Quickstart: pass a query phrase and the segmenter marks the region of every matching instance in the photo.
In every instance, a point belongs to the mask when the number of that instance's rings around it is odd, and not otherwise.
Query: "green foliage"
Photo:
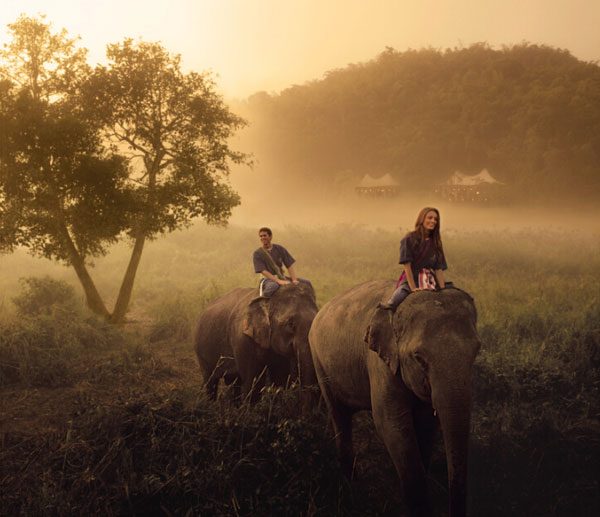
[[[115,329],[111,328],[104,322],[80,309],[80,302],[75,298],[73,288],[67,283],[46,278],[38,278],[31,277],[23,280],[23,292],[13,299],[17,309],[18,318],[3,324],[0,328],[0,386],[15,384],[30,386],[56,387],[70,385],[78,379],[86,368],[86,363],[96,354],[123,344],[123,336]]]
[[[115,242],[119,234],[126,226],[126,193],[122,190],[126,175],[127,166],[119,156],[104,153],[92,128],[76,118],[63,106],[50,106],[22,95],[9,123],[10,133],[4,142],[6,151],[0,166],[0,190],[7,202],[2,210],[3,221],[0,243],[4,251],[10,251],[17,245],[28,246],[32,252],[42,256],[72,262],[77,257],[67,243],[74,245],[81,256],[96,255],[106,252],[106,246]]]
[[[113,322],[122,322],[126,312],[145,240],[188,226],[193,218],[201,217],[211,223],[225,223],[240,199],[227,182],[230,163],[248,163],[247,156],[229,149],[230,136],[245,122],[231,112],[214,90],[215,84],[207,74],[181,73],[179,56],[170,55],[159,43],[133,42],[127,38],[123,44],[108,45],[109,68],[98,66],[92,72],[85,59],[86,50],[76,48],[64,30],[54,35],[42,17],[30,18],[23,15],[10,28],[13,38],[1,55],[0,120],[2,127],[0,134],[0,251],[12,251],[18,246],[25,246],[38,255],[63,261],[74,267],[82,284],[90,309]],[[112,314],[108,312],[87,270],[90,258],[106,253],[107,247],[127,235],[136,241]],[[117,148],[127,156],[117,154]]]
[[[286,89],[279,94],[258,93],[248,99],[246,109],[252,124],[246,136],[264,168],[285,185],[311,185],[314,191],[325,189],[332,192],[342,187],[341,178],[356,185],[365,173],[377,176],[390,172],[408,192],[431,190],[432,185],[445,181],[456,170],[474,174],[485,167],[510,187],[512,196],[525,199],[553,197],[595,200],[600,192],[600,150],[596,142],[600,129],[600,68],[597,63],[580,62],[567,51],[543,46],[524,44],[495,50],[483,43],[466,48],[441,50],[427,49],[399,52],[389,48],[370,61],[331,71],[322,79]],[[281,178],[281,170],[286,170],[287,177]]]
[[[22,288],[21,294],[13,298],[13,302],[16,306],[18,315],[25,317],[32,317],[44,314],[51,315],[55,312],[60,310],[72,313],[76,312],[76,301],[73,287],[69,284],[63,281],[55,280],[48,276],[40,278],[36,277],[21,278]]]
[[[1,72],[2,78],[9,78],[22,88],[31,92],[34,99],[41,99],[48,100],[54,96],[61,96],[75,86],[73,79],[88,71],[86,60],[87,49],[76,48],[76,39],[67,38],[67,31],[64,29],[58,33],[51,33],[51,24],[45,24],[45,16],[31,17],[21,14],[17,20],[7,26],[13,38],[0,52],[0,56],[5,64]]]
[[[242,119],[230,112],[214,89],[215,85],[209,74],[188,73],[184,75],[180,68],[180,56],[171,55],[158,43],[134,42],[127,38],[122,44],[108,45],[107,56],[110,61],[109,67],[98,67],[82,90],[82,100],[92,119],[102,121],[107,138],[126,148],[130,157],[141,157],[140,163],[144,172],[138,179],[135,190],[139,202],[137,224],[129,231],[135,238],[142,228],[147,238],[185,226],[191,219],[201,216],[209,222],[225,222],[231,214],[231,209],[240,203],[239,198],[223,180],[229,171],[229,162],[245,163],[245,155],[232,151],[227,142],[235,130],[245,124]]]

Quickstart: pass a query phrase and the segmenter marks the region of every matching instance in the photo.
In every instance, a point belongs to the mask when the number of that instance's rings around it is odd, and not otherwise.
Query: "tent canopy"
[[[367,174],[366,174],[358,185],[358,187],[368,188],[371,187],[378,187],[399,186],[399,183],[393,179],[389,173],[384,175],[379,178],[374,178]]]
[[[486,184],[500,184],[502,183],[492,177],[487,169],[482,169],[478,174],[474,175],[467,175],[457,170],[449,179],[445,184],[452,185],[473,186],[477,185]]]

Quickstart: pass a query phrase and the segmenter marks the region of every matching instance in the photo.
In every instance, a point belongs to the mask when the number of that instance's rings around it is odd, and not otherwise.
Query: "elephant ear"
[[[370,349],[377,353],[380,358],[386,363],[394,375],[398,372],[399,360],[398,350],[392,325],[393,312],[378,307],[374,313],[367,328],[364,338]]]
[[[271,325],[268,308],[268,301],[262,298],[258,298],[253,300],[249,303],[243,323],[243,333],[252,339],[262,347],[266,349],[270,347],[271,335]]]

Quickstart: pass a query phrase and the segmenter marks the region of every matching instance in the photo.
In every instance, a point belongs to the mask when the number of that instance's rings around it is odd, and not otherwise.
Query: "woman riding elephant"
[[[352,416],[358,410],[371,410],[377,431],[383,440],[399,474],[408,506],[415,515],[429,515],[426,472],[436,428],[441,424],[445,443],[448,471],[450,516],[465,515],[466,497],[467,449],[470,422],[472,366],[480,345],[476,330],[476,312],[472,297],[458,289],[419,292],[408,297],[394,314],[375,306],[377,301],[391,295],[394,290],[395,280],[385,279],[361,284],[338,296],[324,305],[314,319],[309,335],[309,340],[317,377],[333,423],[341,462],[345,471],[351,473],[353,465]]]
[[[415,224],[415,229],[407,234],[401,241],[399,263],[404,266],[404,270],[397,284],[396,289],[386,304],[380,304],[382,308],[394,311],[403,300],[411,293],[422,290],[439,290],[452,285],[445,282],[443,272],[447,267],[440,232],[440,214],[436,208],[426,207],[420,211]]]

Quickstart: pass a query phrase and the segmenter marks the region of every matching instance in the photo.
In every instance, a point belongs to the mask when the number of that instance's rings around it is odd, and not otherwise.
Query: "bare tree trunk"
[[[85,263],[72,240],[67,228],[61,220],[59,226],[67,251],[71,265],[73,266],[83,288],[86,298],[86,302],[90,310],[108,320],[110,318],[110,314],[98,292],[94,283],[86,268]]]
[[[114,323],[119,323],[123,321],[129,304],[136,274],[140,262],[145,241],[145,232],[140,232],[136,238],[131,256],[119,293],[110,321]]]

